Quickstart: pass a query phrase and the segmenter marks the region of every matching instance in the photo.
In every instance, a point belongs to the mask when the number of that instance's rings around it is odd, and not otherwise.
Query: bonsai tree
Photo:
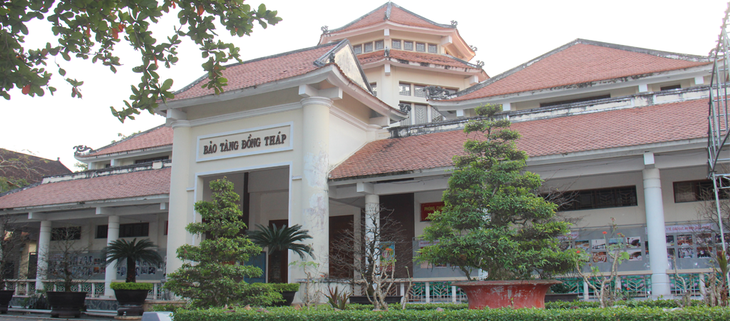
[[[115,261],[121,262],[126,260],[127,271],[126,282],[131,283],[136,283],[136,264],[138,261],[153,264],[159,264],[163,263],[163,259],[154,248],[155,247],[154,243],[146,239],[139,240],[138,242],[136,238],[129,242],[123,239],[119,239],[112,242],[103,250],[105,254],[107,265]]]
[[[263,248],[268,248],[269,264],[272,264],[272,274],[269,279],[273,283],[287,283],[281,277],[280,264],[278,264],[284,251],[291,250],[299,256],[304,262],[306,254],[314,258],[313,251],[310,246],[298,242],[313,238],[308,234],[308,230],[302,230],[300,225],[296,225],[288,227],[285,225],[280,228],[275,225],[267,227],[261,225],[257,225],[258,230],[249,232],[249,237],[254,243]]]
[[[339,241],[333,244],[330,259],[331,264],[347,268],[357,273],[351,277],[361,277],[353,281],[364,285],[366,299],[373,304],[375,309],[381,309],[388,310],[386,298],[395,285],[396,271],[406,271],[411,260],[408,254],[412,252],[411,242],[400,223],[393,216],[393,210],[385,209],[381,207],[378,215],[367,215],[363,213],[363,220],[361,230],[356,233],[354,226],[344,231],[339,237]]]
[[[560,220],[555,216],[556,205],[536,194],[542,183],[539,175],[524,171],[528,154],[516,148],[516,142],[520,137],[519,133],[510,129],[510,122],[497,116],[501,109],[499,105],[487,105],[475,109],[480,118],[467,123],[464,130],[466,134],[476,138],[467,140],[464,145],[465,155],[458,155],[453,158],[455,169],[448,182],[448,189],[443,193],[444,209],[430,215],[431,225],[425,229],[423,238],[435,244],[421,249],[420,259],[436,264],[449,264],[458,268],[472,281],[476,269],[487,271],[487,280],[531,279],[536,273],[543,279],[572,269],[577,253],[560,251],[558,237],[568,232],[569,223]]]
[[[88,251],[88,247],[76,242],[80,239],[81,227],[62,227],[52,229],[51,240],[55,242],[53,243],[51,255],[42,255],[48,259],[48,265],[47,276],[51,279],[60,279],[65,292],[75,292],[74,282],[82,282],[88,280],[91,276],[91,268],[94,260],[89,260],[87,255]]]
[[[261,276],[262,272],[260,268],[243,264],[252,256],[261,252],[261,248],[253,243],[243,232],[247,226],[240,220],[243,214],[238,204],[240,197],[233,191],[234,185],[225,179],[211,181],[212,200],[195,202],[195,209],[201,216],[203,221],[199,223],[191,223],[185,228],[190,233],[205,237],[198,246],[184,245],[177,249],[177,257],[184,261],[183,265],[176,271],[168,275],[165,287],[177,295],[191,299],[191,305],[198,307],[219,307],[239,304],[266,305],[281,299],[281,294],[273,290],[267,284],[249,284],[244,281],[244,276],[253,277]]]

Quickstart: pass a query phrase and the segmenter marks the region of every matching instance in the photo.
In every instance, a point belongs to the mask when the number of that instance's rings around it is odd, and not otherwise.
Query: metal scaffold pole
[[[708,123],[708,179],[712,178],[719,230],[722,246],[722,255],[728,256],[720,201],[720,190],[730,189],[730,173],[726,173],[724,169],[717,164],[730,161],[728,158],[721,158],[723,154],[727,154],[725,147],[730,135],[729,124],[727,83],[730,79],[730,53],[730,41],[727,30],[728,17],[730,13],[730,2],[726,9],[716,47],[710,54],[714,64],[710,88]],[[725,275],[726,284],[730,284],[730,272]]]

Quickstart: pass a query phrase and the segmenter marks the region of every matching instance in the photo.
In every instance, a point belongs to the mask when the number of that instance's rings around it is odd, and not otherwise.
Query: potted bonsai
[[[279,228],[275,224],[268,227],[257,225],[258,230],[249,232],[250,239],[257,245],[268,250],[268,261],[272,268],[272,272],[269,278],[269,283],[275,283],[274,288],[282,294],[284,301],[276,305],[287,306],[291,305],[295,295],[299,288],[299,284],[287,283],[281,276],[280,265],[279,263],[283,254],[290,250],[299,255],[302,260],[308,255],[314,258],[313,252],[310,246],[300,243],[303,239],[304,240],[313,238],[308,234],[308,230],[303,230],[301,225],[288,226],[284,225]]]
[[[73,283],[87,280],[91,275],[90,271],[91,263],[87,260],[82,259],[83,254],[89,249],[80,245],[75,241],[80,239],[81,231],[81,227],[63,227],[61,228],[53,228],[51,236],[51,240],[55,242],[53,247],[55,251],[50,255],[44,255],[48,261],[48,269],[46,275],[52,279],[61,279],[62,291],[47,291],[46,294],[51,310],[51,317],[80,317],[81,311],[85,309],[85,299],[88,292],[78,292],[78,287]]]
[[[0,218],[0,235],[5,236],[0,239],[0,313],[7,314],[9,302],[13,299],[14,290],[5,290],[6,286],[5,277],[8,275],[14,275],[17,271],[17,264],[20,258],[20,250],[23,248],[25,240],[23,236],[22,229],[12,221],[11,216],[5,215]]]
[[[115,291],[115,295],[119,304],[117,311],[118,316],[126,315],[131,316],[136,315],[140,316],[144,313],[143,305],[147,297],[149,291],[153,289],[152,283],[136,283],[136,265],[137,261],[144,262],[151,264],[159,264],[163,263],[163,258],[156,252],[154,243],[146,239],[138,240],[136,238],[129,242],[123,239],[119,239],[112,242],[104,249],[107,265],[115,261],[119,262],[126,261],[127,269],[126,283],[112,283],[111,288]]]
[[[539,175],[525,171],[527,154],[515,147],[520,134],[509,128],[511,122],[498,116],[502,106],[486,105],[476,109],[479,118],[466,124],[464,131],[473,137],[484,136],[480,139],[469,139],[464,143],[465,154],[453,157],[455,169],[448,182],[448,189],[443,193],[444,209],[430,215],[431,225],[425,229],[423,238],[433,244],[420,250],[420,259],[436,264],[449,264],[461,270],[469,282],[454,283],[466,292],[470,309],[495,308],[506,306],[515,307],[544,307],[544,297],[549,287],[560,282],[549,280],[552,275],[570,271],[577,258],[574,251],[560,251],[558,236],[568,234],[569,223],[556,217],[557,205],[536,194],[542,183]],[[486,273],[486,281],[476,281],[473,274],[480,270]],[[498,287],[495,289],[484,289],[484,287]],[[500,294],[491,297],[484,294]]]

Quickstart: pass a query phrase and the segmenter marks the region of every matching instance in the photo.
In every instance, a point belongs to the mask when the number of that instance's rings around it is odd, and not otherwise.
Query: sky
[[[496,1],[452,0],[439,2],[426,0],[400,0],[394,2],[404,8],[438,23],[448,24],[453,20],[457,21],[460,34],[468,44],[477,47],[476,57],[470,62],[483,61],[487,75],[495,76],[578,38],[672,52],[706,56],[715,47],[727,5],[725,0],[678,1],[674,0],[613,0],[609,1],[529,0]],[[49,71],[56,71],[55,63],[61,64],[68,72],[68,76],[84,81],[82,99],[70,98],[70,88],[58,74],[53,76],[52,83],[58,90],[54,96],[30,97],[21,94],[20,89],[11,91],[11,100],[0,99],[0,148],[29,153],[53,160],[59,158],[64,165],[74,170],[73,146],[84,145],[97,149],[111,143],[120,133],[126,135],[165,123],[163,117],[145,113],[121,124],[110,112],[109,106],[121,107],[130,93],[130,85],[138,83],[139,78],[123,67],[115,74],[102,66],[83,61],[49,61]],[[263,29],[257,26],[251,36],[240,38],[227,38],[241,47],[242,59],[248,60],[313,46],[318,42],[322,27],[339,28],[384,4],[385,0],[346,1],[340,0],[246,0],[253,6],[264,2],[270,10],[276,10],[283,19],[279,24]],[[200,55],[195,46],[183,42],[180,62],[168,70],[161,71],[162,78],[174,78],[173,90],[180,89],[203,75]],[[44,44],[53,37],[46,24],[35,22],[30,28],[27,46]],[[170,16],[155,27],[155,35],[163,38],[171,33],[176,17]],[[129,48],[119,47],[122,63],[130,69],[137,63]]]

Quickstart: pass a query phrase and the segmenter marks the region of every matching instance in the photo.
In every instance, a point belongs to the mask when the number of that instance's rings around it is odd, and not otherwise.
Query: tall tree
[[[520,137],[519,133],[509,128],[511,122],[498,116],[502,106],[488,105],[475,109],[481,119],[470,121],[465,127],[465,132],[481,138],[467,140],[463,146],[467,154],[453,157],[455,169],[449,180],[449,185],[443,196],[445,206],[442,210],[431,215],[432,224],[425,229],[424,238],[437,244],[422,248],[420,258],[435,264],[450,264],[461,269],[471,281],[474,268],[488,272],[488,280],[531,279],[536,272],[546,278],[553,274],[569,271],[577,258],[576,253],[560,251],[558,237],[568,232],[569,223],[559,220],[555,215],[557,206],[536,194],[542,183],[539,175],[524,171],[528,154],[516,148],[516,140]]]
[[[164,286],[176,294],[192,299],[192,305],[200,307],[225,306],[244,304],[266,305],[282,297],[266,285],[247,284],[243,277],[259,277],[262,273],[260,268],[244,264],[250,256],[259,254],[262,250],[243,234],[246,226],[241,219],[243,213],[238,205],[239,195],[234,193],[234,184],[224,179],[211,181],[212,200],[195,202],[195,210],[202,216],[203,222],[190,224],[185,228],[190,233],[205,237],[198,246],[186,244],[177,249],[177,257],[186,262],[176,271],[168,275],[168,281]]]
[[[141,75],[139,84],[130,86],[132,93],[120,109],[111,106],[112,113],[121,121],[132,118],[141,111],[153,112],[159,99],[163,101],[175,97],[170,90],[173,83],[172,79],[162,80],[156,71],[162,65],[169,68],[178,61],[177,48],[183,38],[189,38],[198,46],[205,61],[202,65],[209,78],[203,87],[212,89],[217,93],[222,92],[227,81],[222,75],[224,64],[232,60],[240,61],[239,48],[233,44],[221,40],[216,29],[220,25],[233,36],[241,37],[251,33],[256,22],[264,28],[280,21],[276,11],[269,10],[262,4],[256,8],[239,0],[68,0],[15,0],[0,2],[0,90],[0,95],[9,101],[11,89],[18,89],[24,94],[32,96],[45,94],[46,89],[52,94],[56,89],[48,84],[53,73],[47,69],[49,57],[60,56],[68,62],[72,56],[104,65],[114,72],[122,65],[121,58],[115,52],[115,46],[123,41],[133,48],[140,61],[132,70]],[[39,48],[26,48],[25,37],[30,34],[29,25],[34,20],[45,20],[50,23],[55,39]],[[177,16],[180,25],[169,35],[158,37],[151,32],[150,27],[169,14]],[[80,87],[84,81],[68,77],[66,81],[72,86],[71,97],[81,97]],[[52,58],[60,76],[64,77],[67,71]]]

